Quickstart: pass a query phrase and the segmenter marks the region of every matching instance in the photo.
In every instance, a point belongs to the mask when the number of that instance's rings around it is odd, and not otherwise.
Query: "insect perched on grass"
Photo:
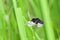
[[[43,21],[38,18],[32,18],[32,20],[28,21],[28,26],[32,26],[37,25],[37,27],[42,27],[43,23]]]

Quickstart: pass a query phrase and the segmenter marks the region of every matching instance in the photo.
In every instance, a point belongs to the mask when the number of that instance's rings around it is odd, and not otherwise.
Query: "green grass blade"
[[[52,22],[50,16],[50,12],[47,2],[47,0],[41,0],[40,3],[41,1],[41,5],[43,13],[43,15],[45,24],[46,28],[45,26],[46,30],[47,38],[49,40],[55,40],[54,32],[52,26]]]

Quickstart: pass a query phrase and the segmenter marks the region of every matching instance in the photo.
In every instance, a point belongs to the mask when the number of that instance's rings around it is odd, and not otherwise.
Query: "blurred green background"
[[[60,40],[60,0],[0,0],[0,40]],[[35,17],[39,18],[44,21],[44,23],[42,27],[32,26],[34,27],[29,27],[27,24],[27,22],[33,18],[34,17]]]

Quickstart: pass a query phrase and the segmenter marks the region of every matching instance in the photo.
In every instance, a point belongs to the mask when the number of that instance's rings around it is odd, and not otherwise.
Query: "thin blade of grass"
[[[54,32],[52,28],[52,22],[50,16],[50,12],[47,2],[47,0],[40,0],[41,4],[41,6],[43,14],[45,24],[46,28],[45,26],[46,30],[47,38],[49,40],[55,40]]]

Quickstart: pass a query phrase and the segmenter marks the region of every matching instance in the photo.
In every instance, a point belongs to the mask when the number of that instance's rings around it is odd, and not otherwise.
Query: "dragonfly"
[[[37,18],[33,18],[29,21],[28,22],[28,26],[33,27],[31,26],[37,25],[37,27],[42,27],[42,26],[44,23],[41,19]]]

